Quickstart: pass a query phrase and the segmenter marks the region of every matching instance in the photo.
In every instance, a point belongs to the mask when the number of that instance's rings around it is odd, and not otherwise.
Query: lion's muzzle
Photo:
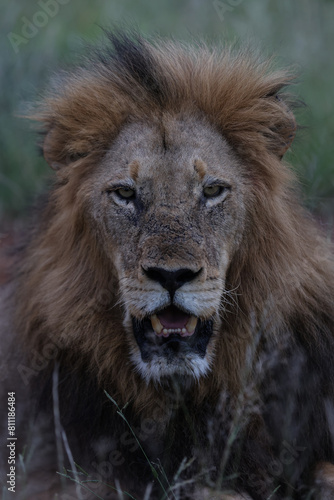
[[[169,304],[142,318],[132,316],[132,327],[135,339],[139,348],[141,359],[140,368],[145,377],[160,379],[166,376],[178,374],[189,374],[197,378],[208,369],[205,359],[208,344],[213,332],[213,320],[201,318],[188,308],[184,308],[178,304],[176,292],[186,285],[196,281],[201,276],[202,268],[192,269],[183,267],[175,270],[170,270],[160,267],[141,267],[145,277],[150,283],[154,282],[160,284],[162,293],[168,292],[170,299]]]
[[[197,317],[180,310],[172,305],[160,311],[150,317],[153,330],[157,335],[167,337],[172,334],[178,334],[182,337],[190,336],[194,334],[197,323]],[[162,268],[154,267],[143,268],[144,274],[151,280],[158,282],[169,293],[171,302],[172,303],[176,291],[185,284],[190,282],[197,278],[202,271],[202,268],[196,271],[187,268],[183,268],[173,271]]]

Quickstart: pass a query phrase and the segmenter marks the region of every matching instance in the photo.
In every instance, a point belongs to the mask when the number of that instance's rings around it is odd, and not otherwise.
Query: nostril
[[[153,267],[146,268],[148,269],[143,268],[143,271],[148,278],[159,283],[173,295],[175,291],[186,283],[192,281],[201,273],[202,269],[195,272],[194,270],[184,268],[173,271],[170,271],[163,268]]]
[[[148,278],[154,281],[156,281],[163,285],[167,279],[166,273],[165,273],[163,269],[157,268],[152,267],[152,268],[143,269],[144,272]]]
[[[201,270],[194,272],[192,270],[186,269],[180,269],[180,270],[175,272],[177,281],[183,284],[184,283],[189,282],[193,280],[200,274]]]

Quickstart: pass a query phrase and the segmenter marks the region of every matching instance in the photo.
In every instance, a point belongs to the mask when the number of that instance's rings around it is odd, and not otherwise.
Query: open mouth
[[[192,315],[188,315],[174,306],[169,306],[169,307],[150,317],[153,330],[159,336],[169,337],[172,333],[178,334],[182,337],[185,337],[193,335],[197,326],[198,318]]]
[[[134,335],[141,352],[142,361],[146,362],[151,361],[154,357],[163,358],[171,362],[178,358],[181,360],[190,355],[196,355],[204,358],[207,346],[213,331],[213,320],[202,320],[194,315],[188,314],[182,311],[175,306],[172,305],[142,320],[132,318],[132,322]]]

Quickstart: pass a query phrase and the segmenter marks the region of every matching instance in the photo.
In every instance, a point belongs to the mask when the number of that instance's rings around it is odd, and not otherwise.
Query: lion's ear
[[[295,137],[297,129],[297,123],[294,115],[288,105],[283,99],[282,97],[276,94],[276,95],[268,97],[272,100],[272,105],[273,109],[271,114],[272,122],[269,127],[270,131],[270,149],[281,159],[290,147]]]
[[[53,170],[59,170],[64,167],[76,162],[82,158],[86,157],[88,155],[87,146],[83,141],[76,141],[70,140],[66,131],[60,129],[56,126],[52,126],[44,135],[44,139],[41,145],[43,155],[47,162]]]
[[[50,166],[54,170],[60,170],[61,167],[67,164],[65,156],[62,151],[63,145],[60,137],[56,127],[52,127],[44,134],[44,139],[41,145],[42,152],[45,159]]]

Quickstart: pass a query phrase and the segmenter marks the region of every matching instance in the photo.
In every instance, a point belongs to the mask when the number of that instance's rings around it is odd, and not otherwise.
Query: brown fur
[[[50,339],[58,346],[56,357],[67,373],[75,373],[80,381],[86,372],[122,406],[129,402],[135,418],[158,418],[160,425],[157,440],[171,423],[174,415],[165,386],[145,381],[129,359],[129,349],[136,349],[124,317],[126,306],[119,302],[123,279],[132,279],[139,263],[163,264],[169,269],[186,266],[190,255],[196,272],[198,262],[211,280],[224,279],[220,311],[203,313],[203,318],[218,314],[208,351],[212,364],[211,372],[186,388],[193,406],[208,422],[211,411],[216,416],[223,393],[240,403],[240,393],[255,380],[255,400],[259,400],[260,415],[252,416],[247,435],[252,442],[258,440],[271,458],[278,455],[283,439],[305,439],[304,431],[294,433],[293,424],[285,437],[271,421],[269,388],[258,378],[258,363],[262,363],[267,350],[278,352],[278,358],[293,365],[296,352],[301,354],[303,363],[318,367],[319,379],[315,384],[316,402],[310,414],[310,422],[319,415],[319,442],[329,439],[323,401],[333,402],[334,375],[330,359],[334,329],[334,277],[332,249],[296,200],[293,174],[282,158],[294,137],[296,125],[288,101],[280,91],[294,80],[288,72],[271,70],[270,64],[255,61],[250,54],[225,50],[221,53],[201,46],[195,50],[164,42],[152,45],[140,40],[136,43],[115,38],[116,56],[105,55],[65,76],[41,103],[31,118],[42,122],[45,135],[42,145],[45,157],[57,174],[57,181],[24,253],[17,280],[15,326],[28,360],[41,353]],[[121,175],[122,168],[137,184],[144,175],[151,176],[161,196],[162,186],[171,185],[171,200],[167,197],[167,209],[159,205],[145,228],[147,234],[140,251],[135,247],[136,233],[123,225],[119,232],[129,232],[128,243],[116,245],[96,221],[103,221],[95,187]],[[218,239],[218,230],[207,224],[203,234],[203,220],[189,219],[191,199],[181,208],[174,203],[173,193],[181,198],[185,173],[182,169],[199,144],[194,168],[201,182],[220,157],[224,166],[214,167],[232,183],[232,192],[240,193],[226,200],[226,226]],[[163,137],[166,147],[179,147],[181,154],[173,164],[174,180],[156,166],[142,167],[154,157],[156,145]],[[331,445],[323,458],[313,444],[295,482],[305,481],[316,460],[333,460]],[[249,476],[271,474],[259,472],[267,459],[260,460],[255,473],[249,468],[248,478],[233,486],[258,498],[267,493],[265,478],[258,496]],[[281,378],[277,377],[280,398],[291,382]],[[228,257],[223,272],[218,246],[226,248]],[[107,168],[107,159],[112,166],[118,153],[120,161],[112,177]],[[122,268],[115,258],[121,252],[127,256]],[[50,375],[50,364],[41,372],[44,382]],[[29,376],[29,386],[34,386],[40,374]],[[159,223],[171,229],[159,234]],[[148,284],[139,277],[140,286],[147,290]],[[194,241],[201,236],[205,241],[197,246]],[[197,288],[207,286],[203,276]]]

